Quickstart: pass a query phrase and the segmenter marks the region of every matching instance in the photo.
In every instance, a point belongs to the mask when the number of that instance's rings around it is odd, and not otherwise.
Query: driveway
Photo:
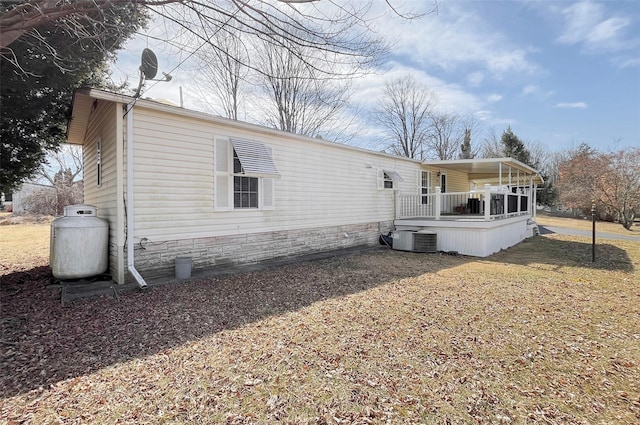
[[[538,225],[539,230],[541,235],[552,234],[561,234],[573,236],[585,236],[589,237],[592,235],[592,231],[588,230],[584,230],[561,227],[556,226]],[[624,240],[640,242],[640,236],[615,234],[613,233],[598,232],[596,227],[596,239],[604,238],[605,239]]]

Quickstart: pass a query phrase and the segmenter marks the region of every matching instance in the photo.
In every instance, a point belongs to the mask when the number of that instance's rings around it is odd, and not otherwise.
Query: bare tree
[[[370,29],[371,20],[377,18],[370,12],[373,0],[358,2],[301,2],[297,0],[219,0],[202,2],[194,0],[32,0],[28,2],[3,2],[0,8],[0,55],[20,66],[9,45],[22,36],[38,37],[38,27],[45,24],[54,23],[81,38],[90,38],[105,24],[101,16],[111,8],[126,5],[145,11],[152,17],[161,17],[173,33],[162,36],[163,40],[184,52],[194,54],[200,47],[208,44],[214,49],[224,50],[212,43],[212,36],[223,27],[233,32],[250,35],[285,48],[292,46],[329,53],[342,64],[364,69],[377,62],[388,48],[387,44]],[[423,15],[410,12],[404,14],[387,0],[388,10],[409,20]],[[55,46],[50,46],[46,54],[55,55]],[[288,40],[287,46],[280,41],[284,38]],[[304,62],[308,57],[301,57]]]
[[[392,153],[416,159],[424,160],[425,152],[425,145],[430,134],[430,116],[436,103],[436,94],[416,81],[412,76],[407,75],[386,83],[384,90],[384,97],[378,104],[373,114],[374,121],[385,129],[390,143],[386,149]]]
[[[194,95],[213,112],[235,120],[238,120],[238,112],[242,102],[243,92],[242,87],[246,80],[249,70],[246,65],[249,61],[249,50],[238,33],[228,29],[223,29],[214,35],[212,39],[216,47],[214,49],[209,44],[196,54],[199,64],[195,77],[202,90]]]
[[[286,131],[314,137],[329,135],[336,120],[348,106],[350,95],[350,79],[336,79],[319,72],[314,65],[319,59],[310,64],[311,57],[307,49],[293,46],[282,47],[262,41],[257,47],[256,55],[259,72],[257,79],[268,99],[268,106],[262,112],[264,124]],[[286,46],[288,41],[284,39],[280,42]],[[305,55],[308,59],[302,60]]]
[[[498,135],[495,128],[492,127],[488,129],[487,133],[483,139],[482,144],[480,150],[480,156],[483,158],[500,158],[505,156],[504,147],[499,136]]]
[[[535,141],[529,141],[525,140],[524,144],[530,155],[530,165],[540,171],[545,171],[546,173],[548,167],[552,164],[551,159],[551,153],[547,147],[543,144],[539,142]]]
[[[453,113],[439,112],[432,112],[430,115],[430,133],[426,143],[430,157],[441,160],[448,160],[455,159],[458,151],[464,140],[465,130],[462,120],[459,115]]]
[[[70,29],[76,29],[77,19],[81,17],[94,16],[97,25],[100,20],[100,14],[114,5],[132,4],[149,9],[182,25],[187,29],[192,22],[181,20],[188,15],[187,10],[195,11],[203,20],[213,23],[239,13],[255,25],[246,26],[246,32],[267,35],[259,21],[268,21],[278,27],[281,23],[281,14],[277,13],[283,5],[260,0],[253,2],[242,0],[221,0],[213,2],[203,2],[188,0],[83,0],[65,1],[31,0],[27,2],[13,1],[3,2],[0,24],[2,31],[0,35],[0,48],[5,49],[15,40],[41,25],[56,21],[60,22]],[[365,16],[371,4],[363,4],[355,6],[347,4],[333,4],[332,13],[313,13],[319,11],[315,5],[305,8],[295,6],[296,3],[307,3],[313,0],[278,0],[288,5],[288,11],[298,17],[297,23],[302,24],[304,20],[310,18],[315,24],[326,23],[345,25],[356,24],[365,29],[367,23]],[[299,27],[306,31],[305,35],[316,41],[337,41],[331,45],[344,47],[345,40],[339,37],[331,30],[314,34],[315,28],[307,28]],[[422,16],[422,13],[402,12],[389,1],[385,0],[392,12],[407,19],[412,19]],[[196,28],[191,27],[190,31],[196,32]],[[432,11],[437,10],[435,2]],[[235,21],[240,22],[239,16]]]
[[[65,206],[81,203],[83,199],[82,183],[79,178],[82,174],[83,170],[82,151],[80,146],[72,145],[64,145],[58,150],[50,151],[47,156],[47,163],[43,164],[37,172],[36,177],[38,181],[47,183],[53,190],[40,189],[34,192],[25,199],[25,203],[29,210],[36,213],[51,215],[61,215]]]
[[[633,148],[607,153],[601,153],[583,143],[576,149],[568,153],[568,158],[561,164],[559,172],[560,177],[558,186],[561,200],[566,206],[586,210],[590,208],[592,199],[596,201],[599,212],[620,222],[626,229],[630,229],[637,214],[640,209],[640,149]]]

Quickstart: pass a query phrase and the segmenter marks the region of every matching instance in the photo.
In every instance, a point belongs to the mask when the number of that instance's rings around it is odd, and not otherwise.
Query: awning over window
[[[271,151],[266,145],[259,142],[235,139],[230,140],[242,166],[243,170],[246,174],[259,174],[271,176],[271,177],[279,175],[272,156]]]
[[[396,171],[392,170],[383,170],[383,171],[391,180],[396,182],[400,182],[404,181],[400,175]]]

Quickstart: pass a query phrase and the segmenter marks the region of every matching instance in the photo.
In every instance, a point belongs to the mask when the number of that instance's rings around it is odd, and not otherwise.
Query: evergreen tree
[[[510,126],[503,132],[501,140],[505,156],[510,157],[530,166],[536,166],[530,162],[532,162],[530,153],[523,143],[513,132]]]
[[[463,142],[461,145],[461,151],[459,157],[461,159],[473,159],[474,157],[471,146],[471,129],[465,129]]]
[[[2,55],[0,59],[1,100],[0,157],[0,192],[10,193],[19,187],[21,182],[31,177],[44,161],[47,150],[56,149],[65,139],[65,132],[73,90],[83,85],[104,86],[105,63],[146,20],[146,15],[132,3],[108,9],[102,16],[101,26],[87,16],[85,28],[79,28],[73,33],[64,27],[51,23],[37,28],[37,36],[24,36],[11,43],[12,56]],[[9,7],[3,4],[0,11]]]

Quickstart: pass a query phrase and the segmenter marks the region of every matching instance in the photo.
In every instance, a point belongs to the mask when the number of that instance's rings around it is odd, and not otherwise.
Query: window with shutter
[[[378,187],[384,189],[397,189],[399,182],[403,181],[402,177],[396,171],[392,170],[380,170],[379,174],[378,183]]]
[[[216,168],[214,174],[216,181],[214,185],[216,192],[215,198],[217,210],[240,209],[274,209],[274,178],[279,177],[272,155],[272,151],[268,146],[258,142],[236,139],[216,139],[214,152],[216,157],[214,163]]]

